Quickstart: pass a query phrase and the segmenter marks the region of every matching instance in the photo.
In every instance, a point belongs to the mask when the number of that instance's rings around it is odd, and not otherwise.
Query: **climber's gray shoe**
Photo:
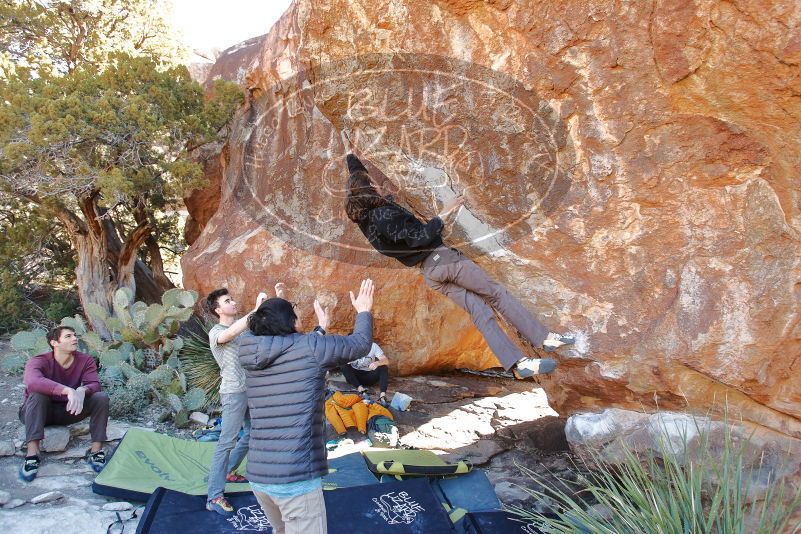
[[[543,342],[543,349],[547,352],[551,352],[563,346],[572,344],[576,342],[575,335],[572,333],[558,334],[551,331]]]
[[[525,379],[537,375],[548,374],[554,371],[557,366],[557,364],[555,360],[548,358],[541,359],[529,358],[526,357],[519,360],[512,369],[515,378],[520,379]]]

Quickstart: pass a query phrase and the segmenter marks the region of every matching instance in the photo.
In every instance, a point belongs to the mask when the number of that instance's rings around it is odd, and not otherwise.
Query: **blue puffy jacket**
[[[369,354],[372,343],[372,315],[368,312],[357,313],[353,334],[346,336],[307,334],[293,334],[286,336],[248,336],[240,339],[239,359],[246,373],[247,394],[252,427],[247,462],[247,478],[256,483],[277,484],[303,481],[320,477],[328,473],[325,444],[324,413],[325,377],[326,371]]]

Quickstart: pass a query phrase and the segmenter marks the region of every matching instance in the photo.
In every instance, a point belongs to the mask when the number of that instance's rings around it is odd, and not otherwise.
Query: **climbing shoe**
[[[247,478],[234,472],[230,472],[226,477],[226,481],[229,483],[246,483],[248,482]]]
[[[548,358],[543,359],[525,358],[521,358],[515,365],[512,370],[516,379],[525,379],[536,375],[547,374],[551,373],[556,368],[557,364],[555,360]]]
[[[219,496],[207,502],[206,507],[208,511],[213,511],[221,515],[225,516],[229,516],[233,515],[235,510],[228,500],[223,496]]]
[[[94,471],[99,473],[105,467],[106,461],[106,455],[105,451],[101,449],[100,451],[94,452],[88,451],[86,460],[88,464]]]
[[[31,482],[36,478],[40,464],[40,459],[38,455],[34,456],[28,456],[19,470],[19,475],[20,479],[27,482]]]
[[[547,352],[553,351],[565,345],[569,345],[575,343],[575,335],[571,333],[561,334],[550,332],[543,342],[543,349]]]

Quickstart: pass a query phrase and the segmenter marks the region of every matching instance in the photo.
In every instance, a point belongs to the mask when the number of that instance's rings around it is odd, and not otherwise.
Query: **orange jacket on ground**
[[[325,402],[325,416],[338,434],[344,434],[347,428],[355,427],[362,433],[367,433],[367,422],[374,416],[382,415],[394,420],[391,412],[379,404],[373,403],[368,405],[364,403],[362,397],[356,394],[344,394],[336,392]]]

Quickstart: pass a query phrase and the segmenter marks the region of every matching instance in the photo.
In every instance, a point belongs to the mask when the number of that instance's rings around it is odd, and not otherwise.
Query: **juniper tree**
[[[218,81],[208,99],[184,67],[162,59],[143,45],[134,50],[139,56],[114,51],[119,36],[134,36],[139,27],[126,28],[145,1],[77,1],[42,4],[27,2],[3,2],[4,10],[30,10],[31,14],[13,19],[22,28],[2,42],[6,58],[16,55],[14,69],[7,69],[0,83],[0,183],[5,193],[34,204],[41,213],[57,221],[69,239],[76,256],[76,283],[82,305],[91,302],[110,310],[112,293],[121,286],[133,289],[139,298],[152,303],[172,284],[164,273],[159,233],[173,230],[174,216],[168,215],[179,207],[181,196],[204,183],[200,165],[190,157],[193,151],[227,136],[226,126],[243,95],[235,85]],[[98,4],[109,7],[130,6],[130,14],[123,16],[113,9],[92,11]],[[37,34],[30,27],[49,36],[27,46],[26,41]],[[49,23],[65,25],[59,31],[42,29]],[[75,48],[90,47],[76,54]]]

